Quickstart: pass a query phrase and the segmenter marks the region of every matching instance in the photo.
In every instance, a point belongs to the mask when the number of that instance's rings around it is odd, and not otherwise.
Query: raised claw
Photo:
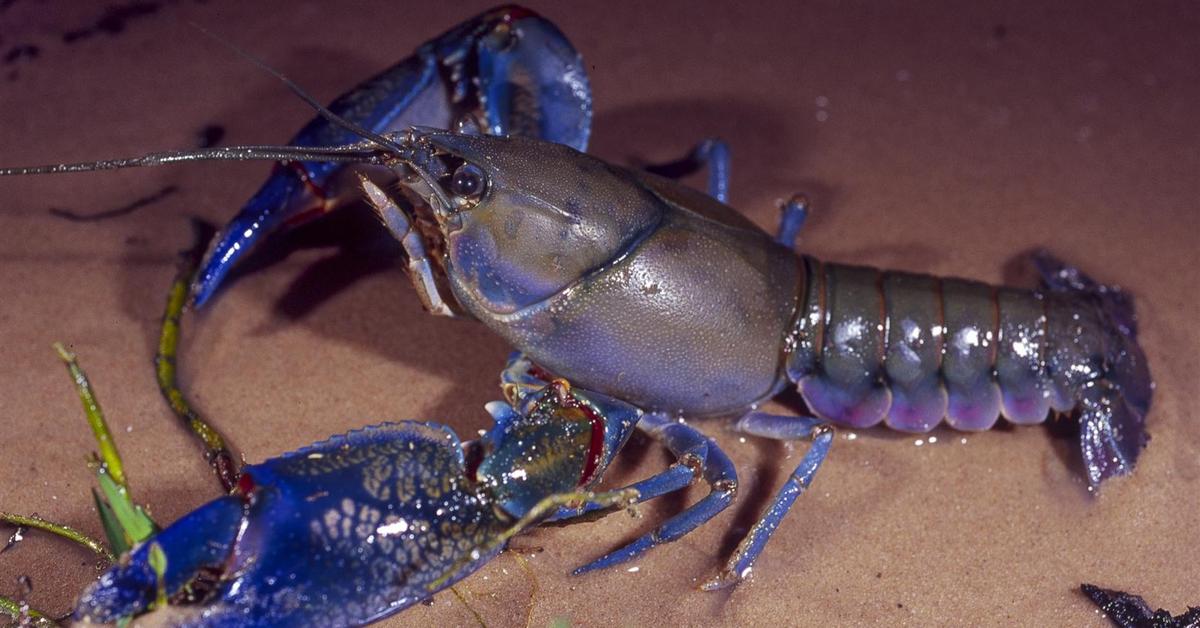
[[[414,54],[334,100],[328,110],[379,135],[418,125],[500,135],[525,135],[586,150],[592,113],[590,89],[581,57],[562,33],[550,21],[523,7],[508,5],[484,12],[419,47]],[[199,307],[210,299],[235,264],[267,234],[308,221],[358,197],[357,180],[342,176],[346,164],[330,162],[289,162],[280,166],[211,243],[192,288],[193,302]],[[312,120],[288,143],[301,147],[356,143],[360,137],[320,116]],[[354,168],[383,176],[389,173],[360,165]]]

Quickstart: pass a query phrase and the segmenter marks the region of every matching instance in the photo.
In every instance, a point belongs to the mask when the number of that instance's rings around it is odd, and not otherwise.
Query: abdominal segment
[[[788,343],[787,371],[813,412],[821,418],[853,427],[868,427],[883,421],[891,428],[909,432],[927,432],[943,420],[956,429],[973,431],[991,429],[1001,414],[1014,423],[1038,423],[1046,418],[1050,402],[1043,370],[1046,320],[1041,296],[1036,292],[994,287],[979,282],[826,263],[806,257],[807,289]]]

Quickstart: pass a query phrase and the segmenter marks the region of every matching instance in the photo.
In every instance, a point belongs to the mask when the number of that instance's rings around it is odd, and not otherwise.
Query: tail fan
[[[1033,256],[1033,261],[1048,291],[1074,294],[1091,300],[1099,310],[1105,323],[1106,365],[1104,378],[1082,391],[1080,398],[1080,436],[1082,455],[1093,491],[1109,477],[1130,473],[1149,438],[1145,430],[1145,417],[1152,402],[1153,386],[1145,355],[1137,341],[1137,323],[1132,297],[1117,287],[1100,284],[1076,268],[1070,266],[1041,250]]]

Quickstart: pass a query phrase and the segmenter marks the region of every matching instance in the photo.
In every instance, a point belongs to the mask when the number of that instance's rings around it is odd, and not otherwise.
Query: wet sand
[[[724,435],[719,423],[703,423],[737,463],[744,489],[733,507],[683,540],[616,569],[574,579],[568,570],[637,536],[702,494],[701,488],[645,506],[640,520],[618,515],[590,523],[538,530],[518,540],[535,579],[508,553],[465,581],[460,589],[491,626],[544,625],[562,617],[577,625],[1107,625],[1076,589],[1082,580],[1135,591],[1177,613],[1200,601],[1200,425],[1191,409],[1200,395],[1200,216],[1200,8],[1195,4],[1072,3],[1056,8],[943,2],[916,9],[815,2],[743,7],[673,3],[533,7],[557,23],[586,57],[596,98],[593,152],[618,162],[673,159],[703,136],[720,135],[734,148],[733,204],[765,228],[774,228],[777,200],[804,190],[816,207],[803,235],[804,249],[822,258],[1029,286],[1033,280],[1019,254],[1041,246],[1137,296],[1142,342],[1159,386],[1148,424],[1153,438],[1134,476],[1108,483],[1099,499],[1086,494],[1075,442],[1037,426],[963,435],[942,428],[924,438],[875,430],[840,433],[827,464],[767,547],[750,582],[729,593],[700,593],[694,587],[716,570],[804,449]],[[45,516],[99,534],[84,457],[94,446],[68,379],[49,347],[54,339],[70,343],[89,372],[117,435],[136,497],[167,523],[217,494],[218,486],[158,396],[150,367],[162,303],[192,216],[222,224],[256,188],[271,166],[229,163],[0,181],[0,509]],[[222,127],[226,144],[282,142],[312,114],[266,75],[186,26],[192,19],[249,48],[326,100],[484,6],[455,7],[387,2],[355,4],[174,3],[104,22],[99,5],[15,2],[0,10],[0,165],[121,156],[194,145],[205,126]],[[372,229],[354,227],[337,247],[300,248],[230,283],[210,308],[186,319],[182,375],[199,409],[223,429],[251,463],[363,424],[408,417],[446,422],[467,437],[489,422],[481,404],[497,396],[496,376],[509,349],[479,325],[427,317],[395,261],[381,257]],[[18,596],[17,575],[31,576],[33,605],[58,614],[98,571],[90,554],[33,532],[0,558],[0,595]],[[390,620],[393,625],[475,625],[467,608],[447,592]],[[613,484],[645,476],[671,462],[665,452],[636,440],[615,467]],[[95,223],[64,220],[49,208],[91,213],[119,208],[173,186],[178,190],[128,214]]]

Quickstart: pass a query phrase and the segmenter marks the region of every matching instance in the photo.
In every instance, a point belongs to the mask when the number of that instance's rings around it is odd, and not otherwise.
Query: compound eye
[[[476,200],[482,196],[486,183],[485,175],[481,169],[473,164],[467,163],[461,166],[453,173],[450,184],[450,190],[456,196],[469,200]]]

